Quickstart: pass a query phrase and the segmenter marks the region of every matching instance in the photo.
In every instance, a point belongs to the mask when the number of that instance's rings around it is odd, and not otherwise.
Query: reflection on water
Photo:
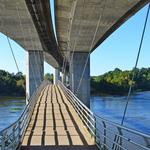
[[[128,106],[127,112],[125,120],[124,125],[150,135],[150,91],[146,92],[141,92],[137,93],[132,96]],[[91,99],[91,108],[94,113],[102,117],[115,122],[120,123],[122,118],[126,102],[126,97],[124,96],[104,96],[106,97],[98,96],[92,96]]]
[[[15,122],[20,115],[25,105],[25,100],[16,100],[12,99],[6,100],[0,99],[0,131],[5,128],[7,127],[14,122]]]

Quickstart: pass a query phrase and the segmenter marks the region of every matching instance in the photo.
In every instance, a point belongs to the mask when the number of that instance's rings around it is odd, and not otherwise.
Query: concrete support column
[[[69,75],[67,73],[66,78],[66,83],[68,86],[69,82]]]
[[[66,74],[64,73],[62,73],[62,82],[65,86],[66,84]]]
[[[54,84],[57,84],[57,81],[60,80],[60,71],[57,69],[55,69],[54,82]]]
[[[28,100],[32,95],[36,89],[37,88],[38,88],[40,84],[43,80],[44,74],[44,64],[43,51],[35,50],[29,50],[27,53],[27,67],[26,84],[26,99]]]
[[[77,96],[86,106],[90,108],[90,58],[88,58],[88,62],[87,59],[88,55],[88,53],[85,53],[75,52],[73,56],[73,60],[71,65],[70,63],[70,87],[72,91],[76,94],[77,94]],[[81,82],[79,87],[79,84],[82,74],[83,71],[86,63],[87,60],[87,65],[86,66],[85,71],[83,75],[82,81]],[[78,89],[78,93],[77,91]]]

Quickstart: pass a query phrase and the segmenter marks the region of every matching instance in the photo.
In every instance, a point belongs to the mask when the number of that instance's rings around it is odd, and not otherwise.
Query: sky
[[[125,23],[116,31],[99,46],[91,55],[91,74],[93,75],[97,75],[102,74],[108,71],[115,69],[116,67],[124,70],[128,69],[132,69],[135,65],[135,59],[136,59],[140,41],[142,33],[148,6],[146,6],[140,11],[131,18]],[[146,30],[142,48],[140,57],[138,65],[139,68],[144,67],[150,67],[150,16],[149,16]]]
[[[114,69],[119,68],[123,70],[130,70],[134,67],[141,36],[144,24],[146,14],[148,5],[144,7],[144,8],[137,13],[132,17],[103,42],[91,55],[90,57],[91,61],[90,60],[91,70],[91,75],[99,75]],[[6,36],[1,33],[0,34],[0,69],[2,69],[11,72],[17,72],[17,69],[14,62],[7,40]],[[143,44],[139,61],[138,66],[139,68],[144,67],[150,67],[150,15],[149,17]],[[18,63],[20,71],[22,71],[25,75],[26,73],[26,58],[27,52],[15,42],[11,40],[12,47]],[[52,73],[55,71],[54,70],[51,66],[46,63],[44,63],[44,72],[47,73]]]

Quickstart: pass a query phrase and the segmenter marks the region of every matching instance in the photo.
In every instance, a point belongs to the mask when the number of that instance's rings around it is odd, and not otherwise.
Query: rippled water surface
[[[2,99],[1,97],[0,102],[0,130],[1,130],[7,127],[14,122],[15,122],[20,115],[24,108],[25,104],[25,100],[19,99],[20,100],[15,100],[14,98],[6,100],[7,99]]]
[[[125,120],[124,125],[142,132],[150,135],[150,91],[146,92],[141,92],[134,94],[131,98],[129,103]],[[126,97],[124,96],[103,96],[105,97],[99,96],[92,96],[91,99],[91,107],[92,111],[99,116],[103,117],[107,119],[115,122],[120,123],[122,118],[126,102]]]
[[[132,96],[128,106],[127,112],[124,125],[137,130],[141,131],[150,135],[150,91],[148,92],[143,92],[137,93]],[[123,111],[125,107],[126,101],[126,97],[124,96],[103,96],[105,97],[99,96],[92,96],[91,99],[91,108],[94,113],[100,116],[115,122],[120,123],[123,115]],[[12,99],[6,100],[0,99],[0,130],[1,130],[8,126],[12,123],[15,122],[22,112],[25,105],[25,100],[18,100]]]

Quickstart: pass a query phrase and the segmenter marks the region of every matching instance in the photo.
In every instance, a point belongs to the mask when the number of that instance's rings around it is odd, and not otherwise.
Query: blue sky
[[[138,49],[141,36],[144,23],[147,10],[147,6],[144,7],[144,8],[131,18],[125,23],[116,31],[99,46],[91,55],[91,75],[97,75],[102,74],[108,71],[112,70],[117,67],[124,70],[128,69],[132,69],[135,63],[135,59],[137,54]],[[6,70],[10,72],[17,72],[17,70],[9,48],[6,36],[1,33],[0,34],[0,69],[2,69]],[[149,18],[145,36],[141,53],[138,65],[139,68],[144,67],[150,67],[150,35],[150,16]],[[25,74],[26,72],[26,51],[13,41],[11,40],[12,45],[18,64],[21,71]],[[47,72],[52,73],[53,71],[52,67],[45,63],[45,72]]]
[[[147,6],[144,8],[136,14],[125,23],[116,31],[108,38],[92,53],[91,58],[91,74],[95,74],[96,75],[101,74],[107,71],[112,70],[117,67],[124,70],[127,69],[132,69],[135,64],[135,60],[136,58],[139,45],[142,32],[146,14],[147,12]],[[138,65],[138,67],[150,67],[150,35],[150,17],[149,17],[146,31],[141,53]]]

